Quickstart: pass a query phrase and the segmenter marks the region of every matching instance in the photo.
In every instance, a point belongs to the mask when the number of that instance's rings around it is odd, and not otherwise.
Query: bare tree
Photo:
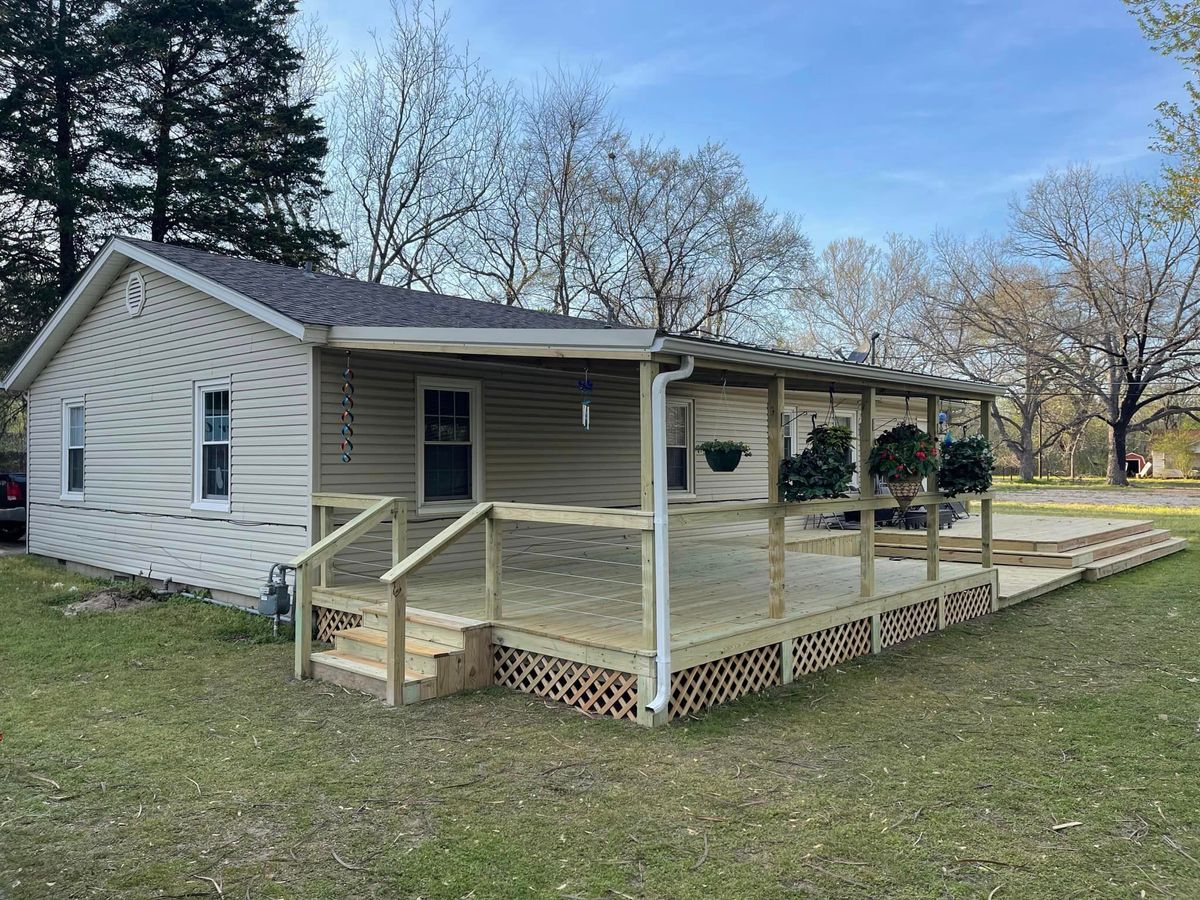
[[[581,232],[594,211],[589,205],[597,196],[589,186],[602,164],[616,129],[613,117],[608,108],[608,89],[601,84],[594,69],[573,72],[561,69],[545,74],[525,102],[525,120],[534,181],[543,195],[540,201],[545,203],[545,269],[550,282],[549,299],[555,311],[571,314],[584,289],[572,277],[576,264],[574,253],[581,241]]]
[[[594,215],[585,221],[577,236],[578,280],[611,319],[680,333],[754,337],[757,318],[785,301],[812,266],[809,244],[791,219],[771,211],[748,190],[740,159],[719,145],[706,145],[691,155],[645,143],[635,146],[623,137],[614,140],[605,164],[596,177]]]
[[[1068,361],[1078,368],[1089,366],[1088,355],[1073,347],[1056,323],[1062,295],[1037,267],[1012,257],[1005,246],[986,239],[970,244],[940,234],[933,242],[939,273],[933,284],[932,322],[919,333],[931,357],[939,361],[938,368],[959,376],[989,379],[1004,386],[1003,400],[993,406],[993,419],[1001,442],[1016,456],[1022,481],[1034,478],[1038,458],[1080,427],[1095,412],[1075,386],[1077,375],[1067,376]],[[1070,398],[1068,404],[1055,403],[1062,398]]]
[[[511,89],[497,94],[493,107],[492,125],[497,129],[497,162],[492,190],[461,220],[458,237],[448,244],[455,265],[457,286],[469,296],[478,296],[509,305],[553,305],[553,301],[544,288],[551,249],[551,197],[541,176],[540,165],[527,132],[520,100]]]
[[[818,258],[816,284],[796,297],[795,306],[802,329],[801,342],[807,346],[837,356],[850,349],[871,347],[871,335],[880,335],[874,343],[876,364],[907,369],[923,367],[922,345],[912,337],[920,325],[929,276],[929,261],[923,244],[915,239],[890,233],[883,248],[856,237],[833,240]]]
[[[1083,351],[1096,366],[1065,366],[1063,371],[1101,403],[1101,417],[1109,427],[1108,481],[1126,485],[1125,459],[1129,432],[1174,414],[1197,415],[1194,398],[1200,364],[1200,229],[1193,210],[1177,216],[1164,217],[1147,185],[1102,177],[1090,168],[1078,167],[1050,173],[1033,185],[1012,210],[1014,236],[1020,251],[1047,264],[1067,302],[1056,311],[1055,324],[1077,350]]]
[[[374,54],[357,56],[346,73],[333,109],[333,197],[328,205],[329,216],[340,228],[348,246],[335,259],[339,271],[366,280],[435,289],[437,277],[451,263],[445,242],[456,227],[481,204],[493,185],[498,157],[498,130],[488,121],[497,88],[475,58],[451,45],[445,16],[418,0],[409,6],[394,2],[391,32],[375,42]]]

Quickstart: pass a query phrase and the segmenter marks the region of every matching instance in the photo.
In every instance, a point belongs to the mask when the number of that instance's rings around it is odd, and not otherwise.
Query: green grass
[[[197,896],[256,897],[987,897],[1200,896],[1200,592],[1196,549],[1130,573],[1070,588],[776,691],[718,709],[705,718],[653,732],[581,716],[499,689],[395,710],[320,683],[289,683],[291,646],[272,642],[263,622],[227,609],[177,599],[142,611],[63,618],[60,605],[87,581],[23,557],[0,562],[0,897]],[[1179,534],[1200,539],[1200,514],[1159,518]]]

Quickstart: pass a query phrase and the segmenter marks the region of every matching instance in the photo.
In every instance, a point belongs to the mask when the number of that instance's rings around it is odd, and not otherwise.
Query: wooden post
[[[928,581],[938,581],[939,575],[940,551],[939,547],[940,529],[940,505],[935,503],[932,510],[926,504],[927,573],[926,577]],[[934,394],[926,397],[927,406],[926,431],[937,440],[939,398]],[[938,489],[936,472],[927,478],[927,491],[935,494]]]
[[[993,504],[991,499],[983,499],[980,504],[981,546],[981,565],[987,569],[993,566]],[[984,400],[980,402],[981,419],[980,434],[990,442],[991,438],[991,400]]]
[[[860,424],[858,439],[858,463],[860,496],[863,501],[875,499],[874,480],[869,471],[869,457],[873,442],[876,393],[874,387],[868,387],[862,390]],[[875,512],[873,507],[860,508],[860,541],[859,545],[860,567],[860,595],[865,598],[875,594]]]
[[[391,706],[404,705],[404,697],[406,637],[405,633],[406,617],[406,576],[402,576],[392,583],[387,605],[386,691],[386,703]]]
[[[388,638],[386,656],[386,700],[389,705],[395,706],[404,704],[405,659],[406,647],[406,577],[402,577],[392,584],[387,606],[387,630]],[[392,566],[398,565],[407,555],[407,505],[405,500],[397,499],[392,510],[391,548]]]
[[[308,564],[297,567],[295,574],[295,599],[293,616],[295,647],[295,660],[294,673],[297,680],[311,677],[312,609],[312,595],[311,574]]]
[[[317,510],[316,520],[317,524],[317,533],[314,537],[314,544],[332,532],[332,508],[323,504]],[[333,587],[333,579],[332,558],[320,564],[317,584],[322,587]]]
[[[502,616],[502,557],[503,523],[490,515],[485,521],[485,609],[484,618],[493,623]]]
[[[769,596],[768,613],[770,618],[782,618],[784,614],[784,599],[786,584],[785,532],[786,522],[782,507],[779,477],[783,453],[783,423],[786,383],[783,376],[775,376],[769,387],[767,408],[768,422],[768,446],[767,450],[768,492],[769,501],[779,507],[769,520],[768,564],[769,576]]]
[[[652,432],[653,425],[652,406],[652,383],[660,368],[659,363],[643,360],[639,365],[639,428],[640,504],[643,511],[653,513],[654,507]],[[641,534],[642,642],[644,648],[654,651],[656,644],[654,533],[643,530]]]

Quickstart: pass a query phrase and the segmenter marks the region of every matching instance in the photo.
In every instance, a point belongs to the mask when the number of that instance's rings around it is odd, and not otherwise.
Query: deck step
[[[386,666],[376,661],[337,649],[315,653],[311,657],[313,677],[383,698],[386,694]],[[404,697],[406,703],[415,702],[435,696],[435,677],[419,672],[406,670],[404,681]]]
[[[453,665],[451,657],[463,655],[463,649],[414,638],[406,633],[405,646],[405,665],[408,669],[428,675],[435,675]],[[335,632],[333,636],[336,649],[345,651],[356,656],[373,660],[383,664],[386,660],[388,637],[386,631],[368,627],[355,627]]]
[[[465,633],[487,627],[487,622],[410,607],[406,611],[406,637],[462,649],[465,645]],[[362,608],[363,625],[385,632],[387,628],[386,622],[387,608],[383,603]]]
[[[1106,558],[1125,554],[1143,548],[1154,546],[1170,540],[1170,532],[1163,529],[1151,529],[1086,545],[1067,552],[993,550],[993,561],[998,565],[1072,569],[1086,566]],[[878,555],[912,558],[926,558],[926,548],[905,543],[893,543],[891,535],[880,535],[877,541]],[[943,561],[973,563],[982,562],[980,548],[952,547],[941,545],[938,554]]]
[[[1121,554],[1108,557],[1084,568],[1083,576],[1086,581],[1095,581],[1140,565],[1186,549],[1189,542],[1184,538],[1173,538],[1168,540]]]

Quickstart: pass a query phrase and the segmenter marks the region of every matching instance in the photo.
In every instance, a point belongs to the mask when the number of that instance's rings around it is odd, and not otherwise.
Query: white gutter
[[[657,693],[645,707],[655,714],[666,708],[670,692],[670,654],[671,648],[669,594],[670,588],[668,534],[669,513],[668,508],[665,431],[666,417],[666,390],[669,383],[690,377],[694,369],[694,356],[684,355],[679,369],[660,373],[653,378],[652,388],[653,525],[655,576],[656,669]]]

